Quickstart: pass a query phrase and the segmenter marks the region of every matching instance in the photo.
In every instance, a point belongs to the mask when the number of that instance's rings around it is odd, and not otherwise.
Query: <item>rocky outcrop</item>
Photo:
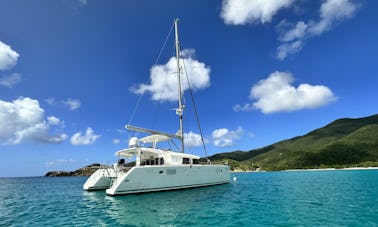
[[[101,168],[107,167],[109,166],[98,164],[99,163],[96,163],[89,165],[79,169],[75,171],[51,171],[46,173],[45,176],[48,177],[53,177],[70,176],[89,176],[93,173],[98,169]]]

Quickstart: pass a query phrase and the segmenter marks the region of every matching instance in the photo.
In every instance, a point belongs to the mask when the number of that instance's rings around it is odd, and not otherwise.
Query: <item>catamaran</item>
[[[118,195],[159,191],[200,187],[230,183],[229,166],[212,164],[209,160],[201,165],[199,156],[185,153],[183,122],[183,114],[185,106],[182,100],[182,89],[180,68],[180,51],[178,35],[178,19],[174,19],[175,37],[175,42],[177,70],[178,94],[178,107],[175,112],[179,117],[179,130],[176,134],[167,133],[130,125],[125,125],[126,129],[137,132],[149,134],[143,138],[131,137],[129,141],[129,147],[114,153],[118,158],[118,162],[113,164],[112,168],[98,170],[91,175],[82,187],[86,190],[91,190],[106,189],[106,194],[112,196]],[[179,140],[181,145],[179,151],[172,151],[167,149],[163,149],[158,146],[160,143],[174,140]],[[125,159],[132,159],[135,158],[135,166],[129,168],[125,163]],[[204,146],[204,141],[201,132],[201,138]]]

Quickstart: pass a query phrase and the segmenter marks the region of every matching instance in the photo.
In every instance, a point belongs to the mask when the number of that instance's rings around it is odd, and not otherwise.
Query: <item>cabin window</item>
[[[164,163],[164,158],[160,158],[160,165],[163,165]]]
[[[183,158],[182,164],[190,164],[190,162],[189,158]]]
[[[193,164],[199,164],[199,159],[193,159]]]

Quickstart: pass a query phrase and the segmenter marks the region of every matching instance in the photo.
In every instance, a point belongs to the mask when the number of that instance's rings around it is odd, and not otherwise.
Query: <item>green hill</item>
[[[213,162],[229,160],[228,161],[232,169],[253,170],[259,167],[265,170],[299,169],[316,168],[324,168],[333,167],[337,168],[357,166],[378,166],[378,114],[369,117],[354,119],[339,119],[321,128],[315,130],[305,135],[282,141],[260,149],[253,150],[246,152],[240,151],[236,151],[228,153],[222,153],[209,157]]]

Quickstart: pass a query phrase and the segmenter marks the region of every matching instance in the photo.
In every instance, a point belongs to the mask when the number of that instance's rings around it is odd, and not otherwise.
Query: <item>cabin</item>
[[[129,148],[115,152],[116,156],[122,157],[129,158],[135,157],[136,161],[136,166],[146,166],[163,165],[167,166],[180,165],[198,165],[200,157],[195,155],[170,151],[171,150],[166,150],[158,149],[157,146],[159,142],[168,141],[169,137],[161,135],[152,135],[139,139],[132,137],[129,142]],[[141,147],[139,143],[148,143],[153,146],[147,147]]]

